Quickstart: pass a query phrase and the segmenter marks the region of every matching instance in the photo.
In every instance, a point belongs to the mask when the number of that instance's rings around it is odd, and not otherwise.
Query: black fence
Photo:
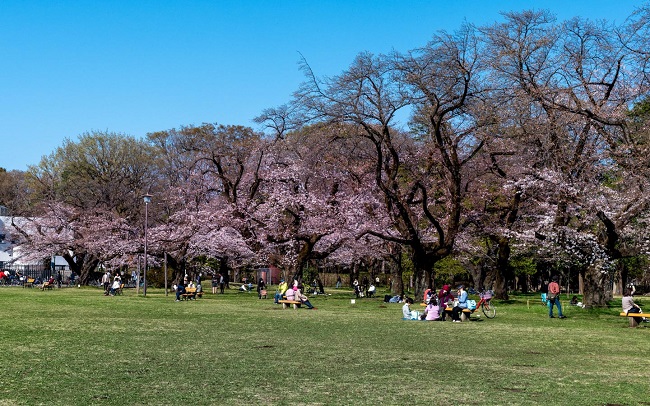
[[[3,281],[0,281],[0,284],[5,284],[16,285],[21,284],[28,279],[38,279],[42,281],[45,281],[52,277],[56,279],[58,274],[60,273],[62,282],[66,283],[69,281],[71,273],[66,266],[57,266],[53,269],[42,265],[11,265],[2,267],[0,270],[5,273],[5,277]]]

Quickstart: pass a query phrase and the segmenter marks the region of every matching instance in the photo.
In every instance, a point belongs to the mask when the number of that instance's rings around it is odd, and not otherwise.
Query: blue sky
[[[621,22],[643,2],[602,0],[526,1],[410,0],[232,1],[170,1],[0,0],[0,168],[24,170],[55,150],[67,138],[74,140],[82,133],[92,131],[109,131],[143,137],[149,132],[207,122],[256,126],[251,120],[264,109],[286,103],[304,78],[297,65],[302,53],[317,75],[335,75],[346,69],[359,52],[386,53],[392,50],[406,51],[426,44],[437,30],[457,30],[464,20],[480,25],[500,20],[499,11],[548,8],[562,20],[575,16]]]

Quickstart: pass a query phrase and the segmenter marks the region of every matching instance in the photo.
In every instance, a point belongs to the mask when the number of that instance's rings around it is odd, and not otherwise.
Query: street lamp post
[[[148,205],[151,201],[152,196],[146,193],[143,198],[145,205],[145,212],[144,235],[144,261],[143,284],[143,296],[146,296],[147,288],[147,278],[146,280],[147,272],[147,252],[148,238],[147,234],[148,226]]]

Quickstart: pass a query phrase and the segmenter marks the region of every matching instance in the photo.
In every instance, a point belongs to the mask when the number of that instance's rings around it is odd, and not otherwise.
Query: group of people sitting
[[[200,297],[202,294],[202,286],[200,280],[196,283],[190,280],[188,281],[184,280],[177,285],[173,285],[173,289],[175,290],[176,294],[176,301],[180,301],[183,298],[196,299],[197,295]],[[192,294],[190,297],[182,296],[187,294],[189,289],[192,289]]]
[[[294,280],[291,289],[283,278],[282,278],[274,296],[274,303],[279,305],[279,300],[299,301],[303,304],[309,309],[316,309],[310,302],[306,295],[302,294],[302,286],[298,284],[298,280]]]
[[[120,274],[118,272],[113,278],[112,284],[111,279],[112,276],[110,271],[106,271],[102,277],[101,281],[104,289],[104,295],[109,296],[114,296],[119,293],[122,286],[122,282]]]
[[[356,278],[353,282],[353,287],[356,298],[361,298],[365,296],[369,298],[375,296],[376,292],[376,286],[372,282],[368,282],[367,278],[364,278],[361,285]]]
[[[451,292],[449,285],[444,285],[437,295],[431,289],[425,290],[424,299],[426,306],[421,316],[418,311],[414,311],[409,307],[414,303],[411,298],[404,299],[404,304],[402,308],[403,314],[403,319],[409,320],[445,321],[449,317],[455,322],[461,322],[461,315],[464,309],[468,309],[468,294],[463,284],[457,287],[457,300]],[[393,298],[389,300],[392,302]]]

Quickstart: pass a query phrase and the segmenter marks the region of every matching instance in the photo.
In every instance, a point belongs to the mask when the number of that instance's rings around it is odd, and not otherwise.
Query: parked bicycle
[[[476,309],[478,310],[480,308],[486,317],[491,319],[496,316],[496,308],[491,302],[493,295],[493,291],[487,290],[488,291],[479,292],[480,301],[477,304]]]

